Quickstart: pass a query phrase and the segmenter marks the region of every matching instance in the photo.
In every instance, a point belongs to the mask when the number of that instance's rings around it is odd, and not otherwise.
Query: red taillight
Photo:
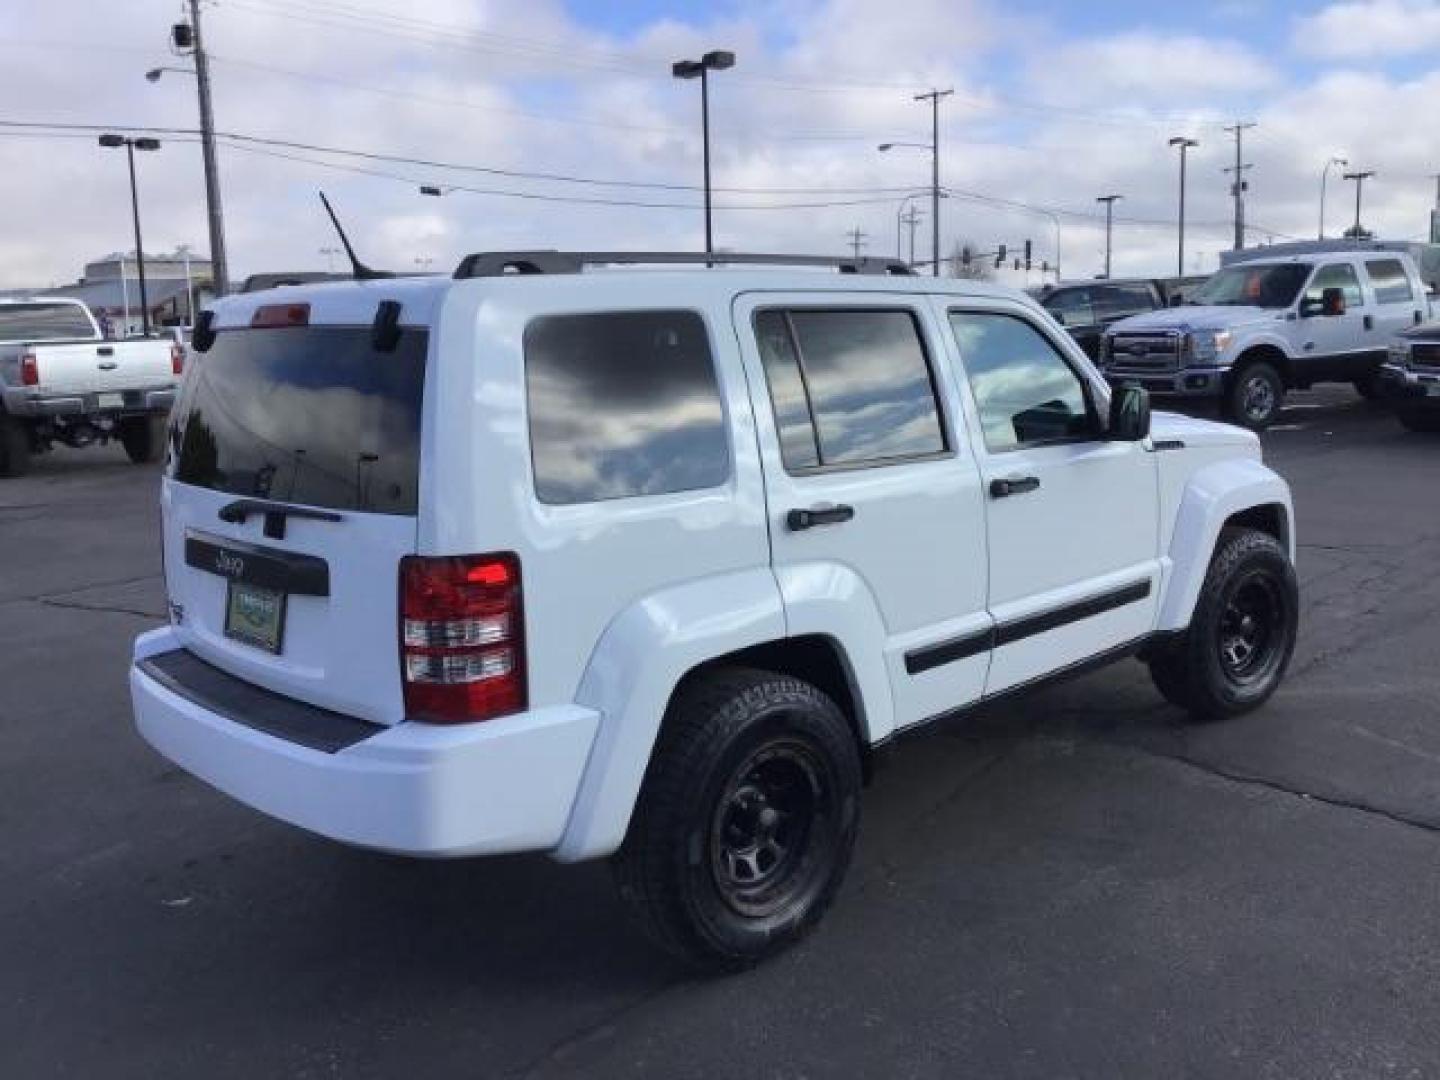
[[[515,555],[502,554],[477,556],[405,557],[400,568],[400,655],[406,713],[412,719],[441,723],[477,722],[525,709],[526,682],[520,566]]]
[[[27,386],[39,386],[39,376],[37,359],[34,353],[25,353],[20,357],[21,373],[21,384]]]
[[[250,327],[257,328],[305,327],[309,325],[310,307],[308,303],[269,304],[257,308],[252,317]]]
[[[171,353],[172,373],[177,377],[183,374],[185,358],[185,350],[183,346],[177,342],[171,345]]]

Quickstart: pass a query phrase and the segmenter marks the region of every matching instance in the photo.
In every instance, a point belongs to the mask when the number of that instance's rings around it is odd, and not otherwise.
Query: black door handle
[[[850,521],[855,515],[854,507],[846,505],[836,505],[799,509],[790,509],[786,515],[786,524],[791,531],[800,531],[820,525],[837,524]]]
[[[1373,329],[1374,323],[1373,315],[1367,314],[1363,317],[1364,328],[1366,331]]]
[[[994,498],[1001,498],[1016,494],[1030,492],[1039,488],[1040,480],[1036,477],[1021,477],[1017,478],[993,479],[989,486],[990,495]]]

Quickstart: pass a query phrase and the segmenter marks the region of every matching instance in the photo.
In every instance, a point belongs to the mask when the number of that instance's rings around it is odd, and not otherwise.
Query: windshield
[[[1251,306],[1272,309],[1289,307],[1295,300],[1311,269],[1310,264],[1287,263],[1257,266],[1238,266],[1219,271],[1191,293],[1187,303],[1199,305]]]
[[[428,332],[406,327],[394,352],[376,352],[369,327],[312,327],[220,331],[209,351],[194,357],[174,414],[172,475],[180,482],[239,496],[252,496],[334,509],[410,515],[417,511],[422,396]]]
[[[15,304],[0,304],[0,341],[27,342],[63,340],[80,338],[92,339],[97,335],[85,309],[77,304],[37,303],[19,303]]]

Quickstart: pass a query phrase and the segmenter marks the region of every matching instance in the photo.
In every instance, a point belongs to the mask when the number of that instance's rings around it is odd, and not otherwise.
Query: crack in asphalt
[[[615,1009],[604,1017],[561,1039],[528,1062],[509,1071],[506,1075],[517,1080],[538,1075],[538,1071],[548,1065],[559,1063],[569,1053],[582,1047],[617,1024],[630,1014],[643,1008],[674,990],[684,988],[700,981],[694,978],[681,977],[642,995],[636,999]]]
[[[1440,834],[1440,822],[1429,820],[1382,808],[1358,800],[1299,789],[1272,778],[1238,771],[1182,754],[1169,753],[1135,743],[1113,744],[1128,747],[1153,758],[1173,761],[1214,777],[1239,785],[1258,788],[1325,805],[1333,808],[1360,813],[1433,834]]]
[[[103,605],[72,602],[43,598],[37,598],[34,602],[49,607],[71,610],[132,615],[154,621],[163,621],[166,616],[153,612],[116,605]]]

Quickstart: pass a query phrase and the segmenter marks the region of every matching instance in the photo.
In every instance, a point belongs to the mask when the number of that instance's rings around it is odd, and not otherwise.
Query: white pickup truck
[[[1155,394],[1219,399],[1228,418],[1255,430],[1267,428],[1279,415],[1287,389],[1306,389],[1318,382],[1352,382],[1365,397],[1377,396],[1379,370],[1397,333],[1426,320],[1430,305],[1420,273],[1409,253],[1390,250],[1349,250],[1253,259],[1222,269],[1192,293],[1184,305],[1123,320],[1110,326],[1101,345],[1100,366],[1111,383],[1136,382]]]
[[[25,473],[32,453],[46,450],[57,442],[77,448],[117,438],[136,464],[157,460],[163,447],[164,425],[183,369],[185,350],[181,343],[159,339],[107,341],[86,305],[76,299],[48,298],[0,300],[0,478]]]

